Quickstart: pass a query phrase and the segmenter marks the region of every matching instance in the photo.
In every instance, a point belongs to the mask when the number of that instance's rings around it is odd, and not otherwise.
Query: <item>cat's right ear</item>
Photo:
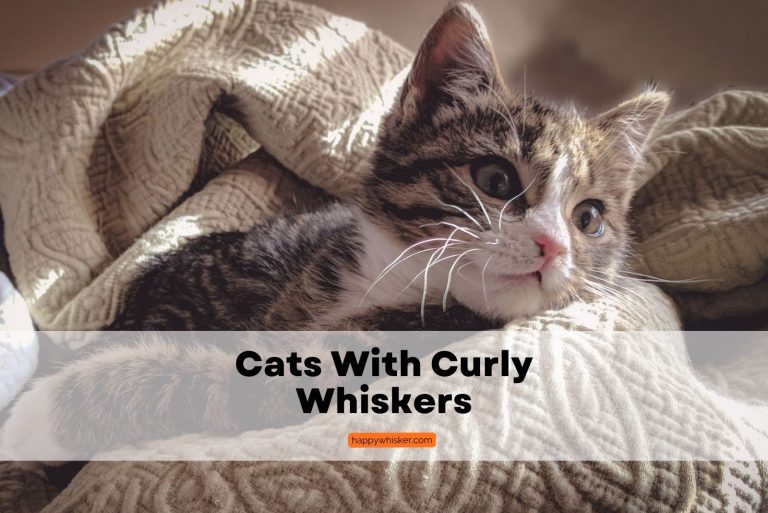
[[[478,12],[471,5],[464,3],[451,4],[431,29],[420,47],[402,91],[400,99],[400,119],[405,123],[426,119],[443,103],[461,101],[463,96],[469,97],[485,87],[497,87],[500,82],[500,74],[485,26]]]

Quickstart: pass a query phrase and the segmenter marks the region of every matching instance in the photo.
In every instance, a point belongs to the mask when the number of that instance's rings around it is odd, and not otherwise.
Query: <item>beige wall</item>
[[[666,88],[674,89],[678,105],[683,105],[730,85],[766,88],[768,84],[768,2],[763,0],[728,2],[721,0],[577,0],[478,0],[474,2],[486,17],[502,67],[512,82],[521,83],[523,62],[527,71],[528,87],[556,97],[574,97],[578,103],[598,107],[609,104],[641,87],[647,79],[656,79]],[[111,23],[128,15],[133,9],[149,3],[145,0],[0,0],[0,71],[29,72],[84,47]],[[363,21],[413,48],[446,3],[442,0],[397,0],[375,1],[349,0],[316,0],[316,4]]]

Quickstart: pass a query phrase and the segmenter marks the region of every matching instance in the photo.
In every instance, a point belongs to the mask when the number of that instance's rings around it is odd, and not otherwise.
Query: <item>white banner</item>
[[[22,393],[12,407],[2,429],[3,459],[26,460],[407,460],[768,460],[768,376],[768,336],[760,332],[452,332],[37,332],[41,345],[94,340]],[[3,337],[24,336],[23,332],[4,332]]]

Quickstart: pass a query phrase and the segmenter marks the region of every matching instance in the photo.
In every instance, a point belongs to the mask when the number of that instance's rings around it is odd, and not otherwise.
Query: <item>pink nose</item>
[[[556,257],[565,253],[565,247],[560,243],[545,235],[539,235],[533,239],[540,249],[540,254],[544,257],[544,261],[542,264],[542,268],[543,268]]]

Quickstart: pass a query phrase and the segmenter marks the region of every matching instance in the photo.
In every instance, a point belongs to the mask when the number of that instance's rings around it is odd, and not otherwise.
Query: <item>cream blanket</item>
[[[263,152],[247,157],[260,146],[303,179],[341,197],[354,193],[383,113],[396,92],[411,55],[384,36],[360,24],[305,5],[276,0],[174,1],[160,4],[113,28],[82,55],[53,65],[0,98],[0,201],[6,226],[5,238],[16,282],[39,326],[45,329],[96,329],[114,318],[121,293],[148,255],[174,247],[185,239],[214,231],[245,229],[307,193],[306,188]],[[90,464],[48,511],[202,509],[188,484],[198,482],[210,507],[240,511],[270,504],[274,510],[431,509],[582,511],[589,508],[621,510],[650,503],[659,510],[714,511],[727,500],[747,511],[763,511],[766,494],[765,468],[755,464],[417,464],[99,464]],[[706,279],[668,285],[687,320],[713,319],[768,311],[766,283],[768,246],[768,94],[731,91],[667,119],[649,152],[644,186],[635,203],[637,222],[636,270],[668,279]],[[636,302],[639,295],[645,307],[640,310],[621,300],[581,304],[511,325],[509,329],[674,329],[679,326],[672,306],[654,286],[628,282]],[[499,423],[494,411],[487,410],[486,427]],[[236,439],[221,454],[236,450],[244,440]],[[680,355],[678,370],[685,371],[686,359]],[[254,444],[259,434],[244,434]]]

